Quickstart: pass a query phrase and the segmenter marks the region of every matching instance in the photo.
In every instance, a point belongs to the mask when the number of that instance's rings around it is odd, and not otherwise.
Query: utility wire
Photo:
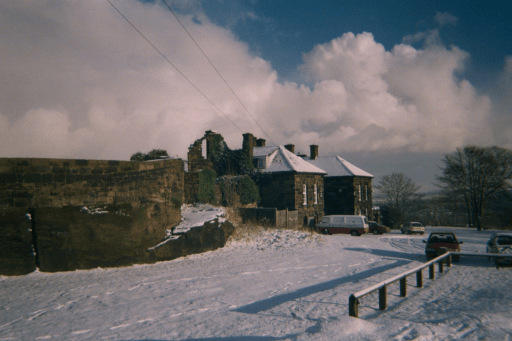
[[[175,18],[185,31],[203,55],[225,84],[233,94],[249,115],[252,119],[258,126],[264,134],[265,134],[272,144],[275,144],[270,137],[261,126],[254,117],[251,113],[224,78],[209,58],[189,32],[172,9],[168,4],[166,0],[163,0],[164,3],[171,12]]]
[[[111,2],[110,0],[105,0],[133,27],[146,41],[146,42],[150,44],[176,71],[196,89],[209,103],[229,121],[241,132],[244,133],[242,129],[235,124],[230,118],[211,101],[192,81],[186,77],[184,73],[179,70],[156,46],[144,36],[142,32],[138,29],[129,21],[127,17],[122,14]]]

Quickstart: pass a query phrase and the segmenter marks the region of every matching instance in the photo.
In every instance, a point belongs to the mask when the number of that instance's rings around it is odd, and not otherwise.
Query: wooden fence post
[[[423,286],[423,280],[422,269],[421,269],[417,272],[416,273],[416,285],[418,288],[422,288]]]
[[[349,316],[358,318],[358,308],[359,302],[357,298],[353,295],[352,294],[349,298]]]
[[[406,289],[407,284],[407,280],[405,276],[404,277],[400,279],[400,297],[406,297],[407,293],[407,287]]]
[[[386,285],[383,286],[383,287],[379,289],[379,309],[381,310],[385,310],[387,306],[387,298]]]
[[[443,264],[444,262],[444,258],[442,261],[441,259],[438,263],[439,268],[439,272],[442,273],[444,272],[444,268]]]
[[[452,259],[452,255],[450,254],[447,258],[447,267],[451,267]]]
[[[435,276],[434,263],[431,263],[429,266],[429,279],[435,279]]]

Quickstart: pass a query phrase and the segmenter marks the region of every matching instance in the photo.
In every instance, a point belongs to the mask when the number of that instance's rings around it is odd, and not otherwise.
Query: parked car
[[[425,229],[423,225],[421,223],[417,222],[408,222],[401,227],[401,230],[402,234],[419,234],[423,235],[425,233]]]
[[[367,220],[365,216],[359,215],[329,215],[323,217],[320,222],[316,225],[317,230],[323,234],[328,234],[343,233],[350,234],[353,236],[358,236],[369,232],[369,228]]]
[[[460,244],[464,244],[462,241],[458,241],[454,233],[446,232],[432,232],[429,236],[428,240],[423,240],[423,243],[426,243],[425,254],[428,261],[438,256],[447,252],[460,252]],[[460,256],[453,256],[453,261],[458,261]]]
[[[388,233],[390,232],[390,228],[380,224],[374,221],[369,221],[368,223],[369,227],[369,231],[370,231],[375,235],[379,234]]]
[[[494,233],[491,237],[487,244],[486,249],[486,253],[491,253],[507,255],[512,255],[512,233]],[[494,260],[498,266],[500,261],[505,262],[512,262],[512,258],[504,258],[500,259],[493,257],[489,257],[489,260]]]

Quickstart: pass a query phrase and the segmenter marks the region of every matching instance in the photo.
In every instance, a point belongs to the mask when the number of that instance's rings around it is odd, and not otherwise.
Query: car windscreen
[[[499,245],[512,245],[512,236],[498,236],[496,242]]]
[[[455,242],[455,238],[451,235],[443,235],[439,234],[441,235],[431,235],[429,238],[428,242],[431,243],[453,243]]]

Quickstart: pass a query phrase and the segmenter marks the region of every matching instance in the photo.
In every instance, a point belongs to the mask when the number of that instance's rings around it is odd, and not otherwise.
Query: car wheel
[[[352,235],[350,236],[359,236],[359,233],[357,231],[353,230],[353,232],[352,230],[350,234]]]
[[[321,232],[323,235],[328,235],[329,233],[330,232],[326,229],[322,229]]]
[[[379,233],[380,232],[376,229],[373,229],[372,232],[374,235],[378,235]]]

